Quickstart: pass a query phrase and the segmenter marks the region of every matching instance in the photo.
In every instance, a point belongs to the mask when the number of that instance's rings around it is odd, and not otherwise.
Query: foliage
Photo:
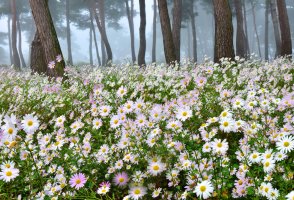
[[[247,199],[267,198],[272,199],[282,199],[293,194],[293,156],[294,140],[293,136],[294,106],[293,77],[294,63],[281,59],[268,63],[264,62],[239,60],[232,62],[224,59],[221,66],[208,61],[202,65],[186,62],[180,66],[168,67],[162,65],[143,68],[128,65],[99,68],[83,67],[66,69],[68,78],[63,81],[59,79],[49,81],[46,77],[17,72],[2,68],[0,72],[0,123],[1,127],[0,156],[1,171],[0,176],[0,198],[13,199],[20,195],[24,199],[108,199],[149,199],[153,198],[166,199],[193,199],[197,198],[224,199],[240,198]],[[13,176],[9,182],[4,172],[10,168]]]

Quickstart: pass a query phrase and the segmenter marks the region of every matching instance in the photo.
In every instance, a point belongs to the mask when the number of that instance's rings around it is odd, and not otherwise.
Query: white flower
[[[252,163],[256,163],[260,162],[261,158],[259,153],[257,152],[252,152],[254,153],[250,154],[249,159]]]
[[[58,117],[55,122],[55,124],[58,128],[59,127],[63,126],[63,124],[65,120],[65,116],[63,115],[59,117]]]
[[[111,109],[111,107],[109,106],[101,106],[99,110],[100,115],[102,116],[106,116],[110,113]]]
[[[121,86],[118,90],[117,92],[117,96],[120,97],[122,97],[127,93],[127,89],[125,87]]]
[[[226,152],[228,149],[228,142],[226,142],[226,140],[221,141],[221,139],[215,139],[213,140],[215,141],[211,142],[211,146],[214,153],[219,154],[224,154],[222,155],[226,154]]]
[[[35,132],[39,127],[39,121],[37,117],[32,115],[33,114],[28,114],[26,115],[25,115],[22,121],[20,122],[22,122],[22,126],[25,132],[29,134],[31,134]]]
[[[266,173],[267,173],[271,172],[274,168],[275,166],[275,160],[271,159],[267,159],[265,160],[264,160],[263,164],[263,168]]]
[[[281,151],[282,153],[286,153],[291,152],[294,148],[294,138],[290,136],[284,136],[284,137],[279,139],[279,141],[275,144],[277,145],[277,149]]]
[[[227,132],[225,133],[231,132],[236,130],[235,121],[233,119],[229,118],[221,118],[220,125],[220,129],[225,132]]]
[[[177,119],[182,120],[180,121],[184,121],[192,116],[192,110],[188,107],[181,107],[183,108],[179,108],[176,114]]]
[[[16,135],[18,130],[13,123],[9,122],[10,123],[7,123],[1,127],[2,130],[4,135],[3,136],[7,139],[12,139],[12,140],[14,139]]]
[[[141,199],[145,194],[146,196],[147,190],[145,187],[141,186],[134,186],[136,187],[131,187],[129,191],[129,194],[132,199],[136,200]]]
[[[165,170],[166,168],[165,164],[159,161],[155,162],[149,162],[148,171],[151,175],[155,176],[159,174]]]
[[[15,168],[5,168],[7,169],[3,169],[0,173],[0,180],[4,180],[5,182],[9,182],[14,179],[19,175],[19,170]]]
[[[152,194],[153,199],[154,198],[158,197],[161,192],[162,188],[158,188],[154,190]]]
[[[292,191],[284,197],[288,198],[286,199],[289,200],[293,200],[294,198],[294,190]]]
[[[102,120],[97,118],[93,119],[93,123],[92,121],[93,125],[94,130],[95,129],[99,129],[102,125]]]
[[[194,191],[198,197],[203,197],[201,198],[206,199],[210,197],[213,191],[213,187],[210,181],[206,180],[198,184],[197,185]]]

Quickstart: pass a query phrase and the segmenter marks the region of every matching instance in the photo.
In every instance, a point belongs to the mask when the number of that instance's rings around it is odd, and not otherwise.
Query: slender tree
[[[291,34],[288,16],[285,0],[278,0],[277,2],[278,14],[280,27],[281,35],[281,56],[288,56],[292,57],[292,47]]]
[[[107,36],[106,32],[105,19],[105,4],[104,0],[97,0],[98,2],[98,6],[99,18],[101,26],[101,30],[103,33],[104,31],[106,36]],[[110,44],[109,47],[106,47],[106,43],[108,43],[108,39],[107,37],[107,42],[105,41],[105,37],[100,33],[101,37],[101,44],[102,60],[102,64],[104,67],[109,60],[110,59],[106,59],[106,48],[110,48]],[[108,57],[110,56],[108,55],[107,55]],[[96,19],[96,16],[95,17]]]
[[[11,22],[10,24],[11,20],[11,16],[9,14],[8,16],[7,24],[8,30],[8,34],[9,48],[10,62],[12,65],[13,63],[13,58],[12,49],[11,34],[11,24],[10,26]]]
[[[133,20],[134,6],[133,0],[131,0],[131,9],[129,5],[129,0],[125,0],[126,8],[127,17],[129,26],[131,42],[131,47],[132,59],[133,63],[136,62],[135,46],[134,35],[134,24]]]
[[[195,21],[194,4],[194,0],[190,0],[191,4],[190,5],[189,14],[191,19],[190,19],[192,30],[192,38],[193,54],[193,61],[196,62],[197,62],[197,41],[196,28]]]
[[[17,22],[18,38],[18,48],[21,64],[21,66],[25,68],[27,67],[25,61],[22,51],[22,31],[20,23],[19,16],[17,18]]]
[[[270,0],[270,8],[273,25],[275,38],[276,48],[275,58],[276,57],[277,57],[281,55],[281,38],[280,34],[279,25],[278,17],[276,5],[276,0]]]
[[[265,47],[264,45],[265,49],[265,60],[268,60],[269,58],[268,52],[269,48],[269,32],[268,34],[269,30],[269,0],[265,0],[266,7],[265,10],[265,34],[264,41]]]
[[[70,65],[73,65],[72,51],[71,46],[71,32],[69,11],[70,11],[69,4],[69,0],[66,0],[66,27],[67,41],[68,57],[68,61]]]
[[[253,3],[253,0],[250,0],[251,6],[252,8],[253,22],[255,34],[257,41],[257,45],[258,49],[259,57],[261,57],[261,53],[260,42],[259,36],[257,30],[256,18],[255,11],[255,3]]]
[[[55,62],[54,68],[53,65],[48,66],[47,71],[47,75],[51,77],[61,77],[64,75],[64,71],[65,63],[63,58],[62,53],[54,26],[48,5],[48,0],[44,1],[34,0],[29,0],[33,16],[36,26],[37,30],[37,34],[39,34],[40,40],[44,51],[46,63],[50,64],[48,63],[55,61],[57,56],[61,56],[62,60],[57,59],[59,60],[59,62]],[[31,59],[39,59],[35,57]]]
[[[181,31],[182,13],[182,0],[174,0],[173,17],[173,22],[172,31],[174,46],[175,46],[176,58],[177,61],[180,62],[180,50],[181,42],[180,44],[181,35]]]
[[[167,1],[165,0],[158,0],[158,6],[160,19],[162,32],[163,38],[164,49],[166,62],[169,64],[172,64],[175,60],[176,62],[176,54],[171,27],[170,22],[169,13],[168,15]]]
[[[242,5],[244,20],[244,21],[245,37],[247,38],[246,43],[247,55],[251,54],[250,53],[249,40],[248,32],[247,23],[247,14],[246,9],[245,0],[242,0]]]
[[[90,37],[89,42],[89,60],[90,58],[89,62],[90,60],[90,65],[93,65],[93,59],[92,44],[93,41],[92,36],[93,35],[92,31],[93,33],[92,28],[90,25],[89,30],[89,39]]]
[[[90,15],[91,21],[90,19],[91,24],[90,25],[92,29],[94,41],[96,53],[97,58],[98,62],[98,65],[101,66],[101,61],[99,53],[99,49],[98,47],[96,33],[93,21],[93,16],[91,12]]]
[[[213,0],[214,9],[215,29],[215,39],[214,56],[214,60],[215,62],[219,62],[221,58],[225,57],[228,58],[234,59],[235,53],[234,55],[233,36],[232,14],[230,8],[229,1],[227,0]]]
[[[17,47],[17,17],[16,8],[16,4],[15,0],[11,0],[11,4],[12,22],[12,43],[13,59],[14,69],[19,71],[20,69],[20,60]]]
[[[97,26],[101,36],[103,42],[100,43],[104,43],[103,46],[105,45],[106,50],[107,54],[107,63],[110,61],[112,61],[112,52],[108,39],[106,32],[105,25],[105,21],[104,23],[103,17],[100,21],[99,17],[96,12],[96,7],[97,7],[95,2],[93,0],[92,3],[89,9],[90,9],[90,13],[91,11],[96,21]],[[104,13],[104,0],[99,0],[99,7],[98,5],[100,17],[101,19],[101,13]],[[102,65],[103,63],[103,47],[102,49]]]
[[[145,4],[145,0],[139,0],[140,12],[140,26],[139,30],[140,38],[140,43],[138,57],[138,65],[140,66],[145,65],[145,61],[146,43],[146,34],[145,36],[146,28],[146,17]]]
[[[246,58],[247,56],[247,52],[248,52],[246,48],[247,46],[247,38],[244,31],[244,20],[243,16],[241,0],[234,0],[235,10],[236,10],[237,22],[237,26],[236,43],[236,55],[242,57],[242,58]]]
[[[153,3],[153,32],[152,47],[152,63],[156,62],[156,29],[157,25],[156,27],[157,11],[157,5],[156,0],[154,0]]]

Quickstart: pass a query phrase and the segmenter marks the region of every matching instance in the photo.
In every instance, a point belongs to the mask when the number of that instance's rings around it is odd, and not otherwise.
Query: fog
[[[212,5],[209,1],[195,1],[196,23],[197,47],[198,61],[201,62],[206,57],[213,58],[214,34],[214,19]],[[80,8],[84,7],[85,1],[81,0],[70,0],[70,3],[75,2],[75,8],[71,8],[70,14],[73,16],[71,22],[71,42],[72,46],[73,64],[78,65],[84,63],[89,63],[89,28],[82,24],[84,16],[90,15],[87,9],[78,9],[76,3],[80,1]],[[119,25],[119,29],[115,28],[108,23],[108,16],[106,16],[106,30],[113,53],[113,61],[116,63],[131,61],[131,56],[130,35],[126,13],[122,13],[115,22],[116,26]],[[33,38],[35,29],[31,13],[29,7],[28,0],[18,0],[21,12],[18,13],[22,29],[22,51],[27,64],[29,61],[30,45]],[[8,0],[0,0],[0,64],[11,64],[9,53],[8,30],[8,24],[7,26],[9,8],[6,7]],[[67,58],[67,43],[65,31],[66,26],[65,15],[65,9],[58,5],[64,5],[60,1],[50,0],[50,8],[53,18],[64,57]],[[264,58],[265,12],[264,0],[257,0],[255,5],[257,32],[259,37],[261,53],[261,58]],[[151,63],[153,12],[153,1],[146,0],[146,17],[147,21],[146,28],[146,38],[147,42],[146,55],[146,62]],[[191,29],[190,24],[187,20],[182,22],[181,37],[181,59],[191,57],[192,53],[191,40]],[[250,53],[254,53],[259,56],[258,51],[257,39],[254,30],[252,9],[250,1],[246,1],[246,7],[249,45]],[[157,13],[157,41],[156,52],[157,62],[165,62],[159,16]],[[135,40],[135,45],[136,55],[138,54],[139,44],[139,27],[140,21],[138,0],[134,0],[134,9],[136,13],[134,18]],[[274,58],[275,52],[275,41],[273,31],[273,26],[270,14],[269,17],[269,55],[270,59]],[[292,42],[294,37],[294,0],[286,0],[292,35]],[[233,15],[234,35],[236,32],[236,20],[234,6],[230,5],[233,11]],[[101,42],[99,32],[94,20],[99,48]],[[93,54],[94,64],[98,63],[95,52],[95,47],[93,42]],[[172,9],[172,3],[169,4],[170,13]],[[125,8],[120,8],[120,12],[124,12]],[[59,6],[58,10],[55,6]],[[101,48],[99,50],[101,55]]]

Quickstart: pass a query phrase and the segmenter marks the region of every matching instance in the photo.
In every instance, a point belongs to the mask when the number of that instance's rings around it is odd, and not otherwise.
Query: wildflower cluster
[[[66,68],[67,80],[50,80],[46,77],[4,69],[0,69],[0,191],[2,196],[8,198],[20,196],[29,199],[187,199],[225,199],[240,198],[253,199],[257,197],[268,199],[293,199],[294,195],[293,187],[294,111],[294,64],[287,60],[279,59],[269,63],[258,61],[246,61],[240,60],[233,62],[224,59],[220,65],[208,61],[201,65],[187,62],[179,66],[170,67],[149,65],[145,68],[127,65],[104,68]]]

